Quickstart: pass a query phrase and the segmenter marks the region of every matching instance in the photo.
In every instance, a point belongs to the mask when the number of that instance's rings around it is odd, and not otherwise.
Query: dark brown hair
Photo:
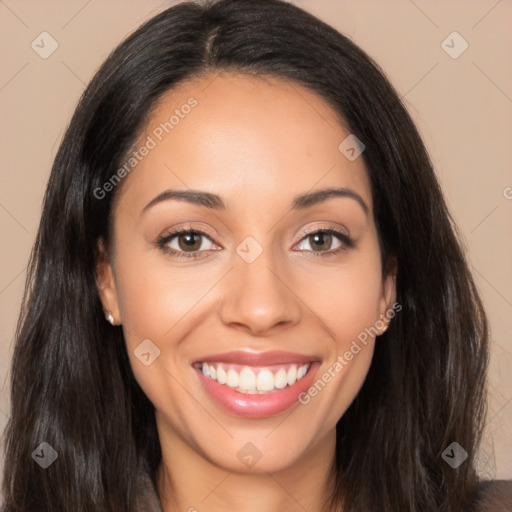
[[[485,314],[429,158],[412,120],[384,74],[364,52],[339,32],[296,6],[280,0],[225,0],[202,3],[184,2],[170,8],[146,22],[108,57],[82,96],[56,156],[46,192],[42,217],[31,259],[12,363],[10,420],[7,428],[3,489],[6,512],[56,511],[135,511],[137,488],[134,469],[147,463],[153,478],[162,458],[152,406],[132,375],[121,328],[106,324],[95,283],[96,244],[99,239],[109,240],[109,220],[116,191],[99,200],[93,192],[113,175],[144,126],[145,119],[161,95],[184,80],[201,74],[228,71],[281,78],[304,86],[322,96],[366,147],[363,156],[371,181],[374,211],[384,267],[394,259],[397,264],[397,300],[403,307],[377,345],[370,371],[356,399],[338,423],[335,465],[332,469],[335,492],[329,505],[343,504],[347,512],[406,512],[461,511],[471,500],[478,479],[473,465],[484,419],[488,334]],[[57,450],[59,459],[44,471],[30,455],[44,440]],[[440,453],[454,441],[468,452],[468,459],[455,470],[443,461]]]

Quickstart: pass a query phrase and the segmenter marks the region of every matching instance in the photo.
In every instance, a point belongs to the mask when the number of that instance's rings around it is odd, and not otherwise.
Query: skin
[[[163,510],[254,511],[319,511],[330,490],[329,471],[334,456],[336,423],[354,399],[368,372],[376,340],[371,336],[366,346],[307,405],[297,404],[280,415],[256,419],[240,418],[219,408],[204,390],[191,364],[198,357],[240,349],[258,352],[282,350],[317,356],[321,363],[319,377],[347,350],[354,339],[388,312],[395,300],[395,273],[382,277],[378,240],[373,215],[370,183],[362,157],[350,162],[337,148],[349,133],[333,109],[316,94],[300,86],[274,78],[258,78],[223,72],[184,83],[162,96],[138,142],[143,143],[156,127],[192,96],[199,102],[121,183],[114,209],[113,244],[108,253],[100,243],[104,258],[98,262],[98,288],[104,306],[123,327],[133,373],[156,409],[156,419],[163,457],[157,480]],[[180,226],[205,230],[199,259],[184,260],[167,254],[156,245],[159,237]],[[145,206],[166,189],[199,190],[219,194],[229,209],[222,211],[177,200],[162,201],[142,213]],[[290,209],[295,196],[329,187],[346,187],[357,193],[368,207],[368,215],[353,198],[333,197],[300,211]],[[323,246],[303,233],[304,228],[327,229],[333,227],[350,236],[356,246],[349,248],[334,237]],[[143,365],[133,353],[142,340],[149,339],[160,349],[160,356],[149,366]],[[248,235],[254,238],[264,251],[253,263],[247,263],[235,250]],[[236,455],[250,441],[261,451],[261,459],[249,469]],[[167,244],[184,252],[183,236]],[[341,252],[320,257],[314,255],[342,246]],[[175,504],[168,491],[172,482]]]

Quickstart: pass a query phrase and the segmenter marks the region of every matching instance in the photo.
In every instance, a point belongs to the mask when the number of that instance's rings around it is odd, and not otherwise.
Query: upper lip
[[[217,362],[223,362],[251,366],[266,366],[290,363],[300,363],[304,364],[311,363],[319,359],[314,356],[282,351],[253,352],[243,351],[230,351],[232,352],[222,353],[202,357],[194,360],[193,364],[204,362],[210,363]]]

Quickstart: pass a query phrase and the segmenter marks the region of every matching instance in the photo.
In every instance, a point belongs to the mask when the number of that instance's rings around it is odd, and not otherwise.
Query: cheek
[[[188,378],[189,367],[184,367],[177,349],[181,339],[185,339],[189,328],[188,319],[191,318],[198,301],[208,289],[209,280],[191,278],[190,270],[171,268],[154,250],[149,254],[143,251],[135,252],[118,259],[116,268],[118,277],[118,296],[122,319],[122,326],[131,367],[136,380],[146,395],[157,409],[164,410],[178,422],[183,421],[180,400],[169,400],[168,396],[179,397],[183,395],[183,384]],[[143,353],[150,352],[148,365],[144,364]],[[141,346],[147,347],[142,351]]]
[[[157,249],[153,249],[150,254],[141,252],[119,260],[117,265],[118,281],[117,285],[119,304],[122,316],[123,326],[127,332],[127,340],[131,343],[136,339],[145,338],[163,339],[194,307],[215,281],[211,273],[192,266],[179,268],[168,264],[163,256],[157,253]]]
[[[344,344],[348,343],[366,329],[374,325],[378,318],[383,298],[383,285],[382,281],[379,254],[375,252],[366,252],[362,251],[354,254],[337,268],[329,267],[319,267],[309,274],[308,282],[303,284],[304,292],[308,298],[307,302],[336,338],[340,351]]]
[[[382,295],[382,286],[379,259],[363,258],[355,265],[348,265],[346,269],[341,269],[337,272],[331,272],[329,276],[329,287],[326,291],[317,280],[310,288],[313,303],[322,304],[321,308],[315,310],[332,336],[330,347],[326,352],[327,357],[303,401],[314,412],[304,422],[313,425],[309,428],[317,428],[316,418],[323,418],[321,430],[326,432],[334,427],[358,394],[367,376],[372,360],[375,342],[375,333],[373,329],[378,318],[378,310]]]

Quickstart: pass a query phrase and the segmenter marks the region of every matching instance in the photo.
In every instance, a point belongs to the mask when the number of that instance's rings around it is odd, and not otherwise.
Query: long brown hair
[[[109,238],[112,203],[117,191],[98,199],[94,192],[116,172],[158,98],[186,78],[222,70],[280,77],[307,87],[326,100],[350,129],[365,144],[364,159],[370,179],[384,269],[393,258],[397,264],[397,300],[403,307],[377,345],[369,373],[360,393],[338,423],[335,464],[331,471],[336,487],[328,505],[350,511],[408,512],[461,511],[471,501],[477,481],[474,462],[484,419],[488,334],[486,317],[427,152],[405,107],[377,65],[347,37],[294,5],[280,0],[224,0],[202,3],[184,2],[168,9],[146,22],[109,56],[83,94],[56,156],[45,196],[43,213],[31,258],[12,362],[10,419],[7,426],[3,490],[6,512],[56,511],[136,511],[136,468],[147,465],[153,478],[162,458],[152,405],[133,377],[121,328],[106,324],[95,284],[96,241]],[[43,470],[30,456],[43,441],[55,448],[59,459]],[[455,470],[440,455],[454,441],[468,453],[468,459]]]

